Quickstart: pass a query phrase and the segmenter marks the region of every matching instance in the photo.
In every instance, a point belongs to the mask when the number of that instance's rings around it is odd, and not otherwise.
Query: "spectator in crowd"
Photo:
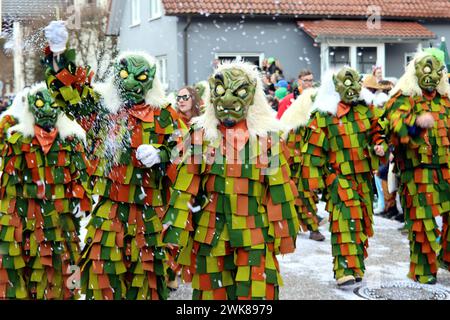
[[[297,86],[292,93],[287,95],[279,104],[277,118],[280,119],[285,111],[291,106],[292,102],[296,100],[299,95],[306,89],[313,87],[314,81],[314,76],[311,71],[306,69],[307,70],[302,70],[299,74],[297,81]]]
[[[382,67],[380,66],[374,66],[373,69],[372,75],[373,75],[378,83],[383,80]]]
[[[177,110],[179,114],[181,119],[186,125],[188,127],[190,126],[190,122],[192,118],[200,115],[201,99],[198,94],[197,90],[194,88],[189,86],[185,86],[179,90],[176,98],[177,104]]]
[[[263,68],[262,66],[263,71],[271,75],[274,74],[283,75],[282,67],[281,66],[280,62],[273,57],[271,57],[263,61]]]
[[[276,84],[281,80],[281,76],[276,73],[275,73],[271,75],[270,76],[270,82],[268,86],[268,94],[270,95],[274,95],[277,88],[276,89]]]
[[[289,81],[283,80],[285,79],[280,79],[275,85],[275,87],[276,89],[281,88],[286,88],[287,92],[289,92],[289,86],[290,86],[288,82]]]
[[[287,88],[285,87],[279,87],[275,92],[275,99],[279,100],[277,101],[279,102],[285,98],[287,96],[288,92]]]
[[[388,189],[388,175],[389,163],[380,163],[379,169],[375,173],[375,184],[377,192],[377,206],[373,213],[392,219],[396,219],[397,221],[404,222],[403,214],[399,212],[396,203],[396,193],[390,193]],[[381,67],[375,67],[373,70],[373,74],[366,77],[363,83],[363,87],[369,90],[373,95],[373,103],[375,107],[374,111],[378,118],[382,116],[385,110],[384,103],[387,99],[389,91],[393,88],[393,83],[382,78],[382,72]],[[389,158],[389,162],[393,162],[391,151],[386,154],[386,158]]]
[[[268,95],[266,96],[270,106],[271,106],[274,111],[277,111],[278,109],[278,105],[279,103],[275,96],[271,95]]]

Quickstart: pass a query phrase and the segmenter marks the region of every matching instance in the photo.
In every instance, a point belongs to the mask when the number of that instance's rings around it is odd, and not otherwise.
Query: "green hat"
[[[275,92],[275,96],[280,100],[281,100],[285,97],[287,96],[288,92],[287,88],[283,87],[278,88]]]
[[[432,55],[433,56],[445,65],[445,54],[442,50],[435,48],[428,48],[423,51],[425,52]]]
[[[269,65],[275,62],[275,58],[273,57],[269,57],[267,61],[268,61]]]

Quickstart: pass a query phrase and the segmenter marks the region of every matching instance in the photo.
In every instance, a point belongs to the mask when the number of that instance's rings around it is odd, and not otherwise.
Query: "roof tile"
[[[204,13],[207,7],[209,14],[234,14],[238,13],[243,14],[268,15],[278,14],[283,15],[322,16],[343,16],[354,17],[369,16],[368,12],[369,6],[378,6],[381,10],[382,17],[386,18],[391,17],[426,18],[450,18],[450,0],[433,0],[431,5],[431,0],[347,0],[344,2],[340,0],[228,0],[200,0],[194,1],[162,0],[167,15],[194,14]]]
[[[381,21],[380,28],[368,28],[366,21],[356,20],[310,20],[306,21],[298,21],[298,26],[313,38],[322,37],[340,37],[363,38],[381,38],[422,39],[429,39],[434,38],[437,36],[425,27],[416,22],[394,21]]]

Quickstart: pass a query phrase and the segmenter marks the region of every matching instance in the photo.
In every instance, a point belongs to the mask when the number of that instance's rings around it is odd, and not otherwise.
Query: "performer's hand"
[[[417,117],[416,122],[415,120],[416,125],[422,128],[432,128],[434,125],[434,118],[431,113],[427,112]]]
[[[376,145],[374,148],[374,150],[377,156],[382,157],[386,154],[385,153],[384,149],[382,145]]]
[[[66,49],[66,45],[68,40],[68,32],[66,26],[66,21],[52,21],[44,30],[46,39],[47,39],[51,51],[55,54],[59,54],[63,53]]]
[[[139,146],[136,153],[136,157],[145,167],[150,168],[157,164],[161,163],[161,159],[159,154],[160,150],[157,149],[151,145],[142,145],[140,146]]]

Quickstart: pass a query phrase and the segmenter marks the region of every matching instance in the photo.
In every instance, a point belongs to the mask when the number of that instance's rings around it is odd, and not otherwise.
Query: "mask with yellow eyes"
[[[156,73],[156,66],[152,66],[144,57],[137,55],[133,55],[120,60],[120,61],[115,64],[115,84],[119,92],[121,98],[124,103],[131,106],[145,102],[145,97],[148,91],[152,89],[153,85],[153,81]]]
[[[33,115],[35,119],[35,124],[48,131],[54,128],[57,121],[58,116],[62,110],[55,101],[50,92],[46,89],[42,89],[32,94],[28,95],[28,102],[30,111]]]
[[[427,55],[415,63],[416,74],[420,88],[425,91],[429,92],[433,92],[439,84],[441,80],[444,69],[445,68],[442,62],[432,55]]]
[[[256,80],[251,79],[244,71],[236,68],[229,68],[215,74],[209,79],[209,81],[211,92],[211,101],[215,110],[216,118],[227,127],[232,127],[242,120],[246,118],[248,109],[253,103],[256,89]]]
[[[340,96],[342,102],[349,104],[356,102],[361,98],[359,97],[361,90],[361,77],[359,73],[355,70],[351,68],[343,67],[337,74],[333,76],[333,80],[335,87],[336,92],[338,92]]]

